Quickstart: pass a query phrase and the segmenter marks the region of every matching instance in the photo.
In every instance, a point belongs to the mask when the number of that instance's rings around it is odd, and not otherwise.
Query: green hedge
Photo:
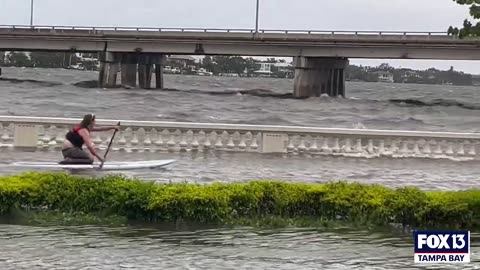
[[[254,181],[246,183],[218,183],[205,185],[181,183],[177,184],[158,184],[116,176],[93,178],[59,174],[28,173],[9,177],[0,177],[0,216],[7,217],[16,211],[45,211],[67,213],[82,213],[101,216],[118,216],[137,221],[160,222],[176,222],[181,221],[195,223],[230,224],[246,220],[271,219],[337,221],[377,225],[396,223],[406,226],[421,227],[473,228],[480,226],[480,190],[449,192],[424,192],[412,187],[392,189],[377,185],[368,185],[356,183],[336,182],[321,184],[310,184],[267,181]]]

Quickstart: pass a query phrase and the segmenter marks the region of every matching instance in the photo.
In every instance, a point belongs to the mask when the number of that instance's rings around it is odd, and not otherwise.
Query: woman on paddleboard
[[[93,164],[95,156],[100,162],[104,162],[104,159],[96,152],[90,139],[90,132],[95,131],[99,131],[118,130],[119,126],[95,127],[95,114],[86,114],[80,124],[72,128],[66,135],[66,139],[63,145],[62,152],[65,160],[60,163],[67,164]],[[82,149],[84,143],[90,152],[91,155]]]

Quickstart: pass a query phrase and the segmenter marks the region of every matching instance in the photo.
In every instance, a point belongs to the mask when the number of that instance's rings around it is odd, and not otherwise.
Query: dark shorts
[[[94,162],[94,161],[87,152],[86,153],[83,149],[76,147],[71,147],[73,148],[63,149],[62,152],[64,159],[61,163],[66,164],[90,164]]]

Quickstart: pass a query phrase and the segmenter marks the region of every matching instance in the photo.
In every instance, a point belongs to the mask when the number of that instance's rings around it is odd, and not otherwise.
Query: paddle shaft
[[[110,141],[106,151],[104,155],[104,160],[105,160],[107,156],[113,142],[115,136],[118,130],[115,130]],[[104,163],[104,162],[103,160],[99,168],[101,169],[103,167]],[[120,122],[119,121],[117,125],[120,126]]]

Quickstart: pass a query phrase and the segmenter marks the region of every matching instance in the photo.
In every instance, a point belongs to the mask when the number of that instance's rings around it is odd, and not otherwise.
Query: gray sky
[[[450,0],[294,0],[260,0],[259,29],[347,30],[388,30],[411,31],[446,31],[450,25],[460,26],[465,18],[469,18],[467,6],[461,6]],[[243,28],[254,29],[256,0],[135,0],[35,0],[34,24],[51,25],[119,26],[185,27],[214,28]],[[351,64],[377,65],[383,62],[387,62],[394,66],[410,67],[423,69],[431,67],[447,69],[452,65],[458,70],[480,74],[480,61],[380,60],[365,60],[351,59]],[[30,0],[0,0],[0,24],[30,24]]]

